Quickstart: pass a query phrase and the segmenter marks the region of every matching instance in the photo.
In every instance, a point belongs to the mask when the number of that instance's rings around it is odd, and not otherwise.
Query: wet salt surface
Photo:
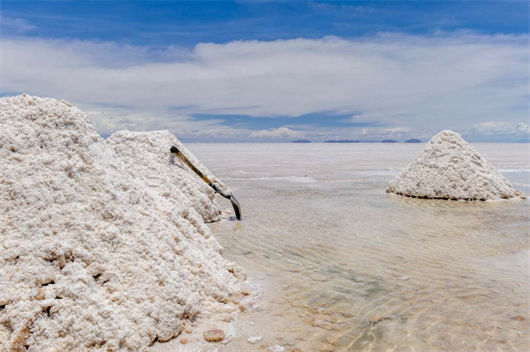
[[[348,145],[308,144],[190,144],[189,149],[215,174],[230,185],[242,205],[244,222],[226,221],[209,225],[225,249],[224,256],[246,268],[253,280],[264,287],[265,293],[254,310],[241,314],[236,325],[237,336],[229,343],[216,345],[219,351],[261,351],[284,347],[286,352],[298,347],[303,351],[529,351],[530,347],[529,205],[529,201],[476,202],[472,203],[405,198],[384,193],[388,182],[417,155],[423,145],[352,144]],[[475,144],[476,149],[496,168],[509,171],[504,174],[520,192],[530,193],[530,161],[528,144]],[[263,337],[252,345],[246,340],[254,335]],[[230,205],[219,199],[228,210]]]

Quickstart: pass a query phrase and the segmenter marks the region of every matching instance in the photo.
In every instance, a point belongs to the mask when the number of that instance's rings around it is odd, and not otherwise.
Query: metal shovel
[[[170,148],[170,152],[174,155],[191,169],[204,181],[210,186],[218,193],[224,197],[230,200],[233,206],[237,220],[241,220],[241,207],[239,203],[232,194],[228,194],[222,191],[217,184],[213,183],[210,179],[194,166],[184,154],[179,151],[177,147],[173,146]]]

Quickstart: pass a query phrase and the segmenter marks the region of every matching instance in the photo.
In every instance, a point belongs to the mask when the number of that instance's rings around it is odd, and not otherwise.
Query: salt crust
[[[142,132],[120,131],[113,134],[105,141],[105,145],[110,146],[126,166],[127,171],[135,178],[139,178],[144,181],[146,188],[157,191],[162,196],[169,199],[173,202],[182,203],[188,201],[193,209],[199,213],[206,222],[218,221],[221,210],[215,200],[215,193],[211,187],[193,173],[191,169],[176,159],[169,152],[168,146],[175,146],[182,152],[213,181],[224,187],[224,185],[211,174],[194,155],[189,152],[173,133],[166,131]]]
[[[195,163],[200,164],[169,132],[138,133],[118,132],[106,141],[97,134],[82,111],[65,102],[25,95],[0,99],[0,351],[144,351],[154,340],[165,341],[179,334],[185,321],[199,313],[214,314],[235,314],[240,309],[229,298],[240,294],[245,276],[242,270],[220,256],[221,247],[204,222],[219,219],[219,208],[209,187],[168,154],[170,146],[176,143]]]
[[[514,189],[511,183],[491,165],[468,143],[456,132],[446,130],[439,133],[432,138],[414,161],[388,185],[387,193],[424,198],[463,200],[495,200],[515,198],[527,198],[522,194]]]

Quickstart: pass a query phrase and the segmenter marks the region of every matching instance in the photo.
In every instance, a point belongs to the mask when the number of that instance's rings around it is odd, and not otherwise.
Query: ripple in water
[[[523,201],[479,202],[471,203],[407,198],[385,194],[386,184],[415,157],[422,146],[404,145],[248,145],[204,145],[190,145],[190,149],[215,173],[230,184],[243,207],[244,222],[225,221],[211,225],[213,232],[225,248],[224,256],[247,268],[253,279],[264,286],[266,291],[258,309],[241,315],[238,328],[241,336],[220,349],[226,351],[257,351],[275,345],[312,351],[530,351],[529,279],[529,203]],[[529,169],[528,151],[524,145],[476,145],[480,153],[494,165],[504,170]],[[508,171],[505,176],[522,192],[529,193],[529,173]],[[257,331],[263,336],[262,344],[254,346],[246,343],[246,335]]]

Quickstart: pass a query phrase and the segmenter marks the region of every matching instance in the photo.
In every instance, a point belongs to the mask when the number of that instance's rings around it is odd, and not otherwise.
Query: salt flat
[[[529,268],[529,201],[471,202],[415,199],[385,194],[386,185],[423,149],[423,144],[351,144],[341,145],[319,144],[188,144],[189,149],[215,174],[232,187],[243,207],[243,222],[225,221],[209,225],[225,249],[223,255],[245,267],[254,281],[265,287],[265,294],[255,309],[240,315],[236,324],[237,336],[229,344],[216,346],[221,351],[256,351],[280,345],[286,349],[300,348],[304,351],[456,351],[529,350],[530,333],[528,293],[530,285]],[[503,173],[516,189],[526,194],[530,193],[530,166],[529,147],[525,144],[473,144],[482,156]],[[247,339],[253,336],[262,336],[258,344],[250,344]],[[230,205],[220,200],[221,205],[229,211]]]

